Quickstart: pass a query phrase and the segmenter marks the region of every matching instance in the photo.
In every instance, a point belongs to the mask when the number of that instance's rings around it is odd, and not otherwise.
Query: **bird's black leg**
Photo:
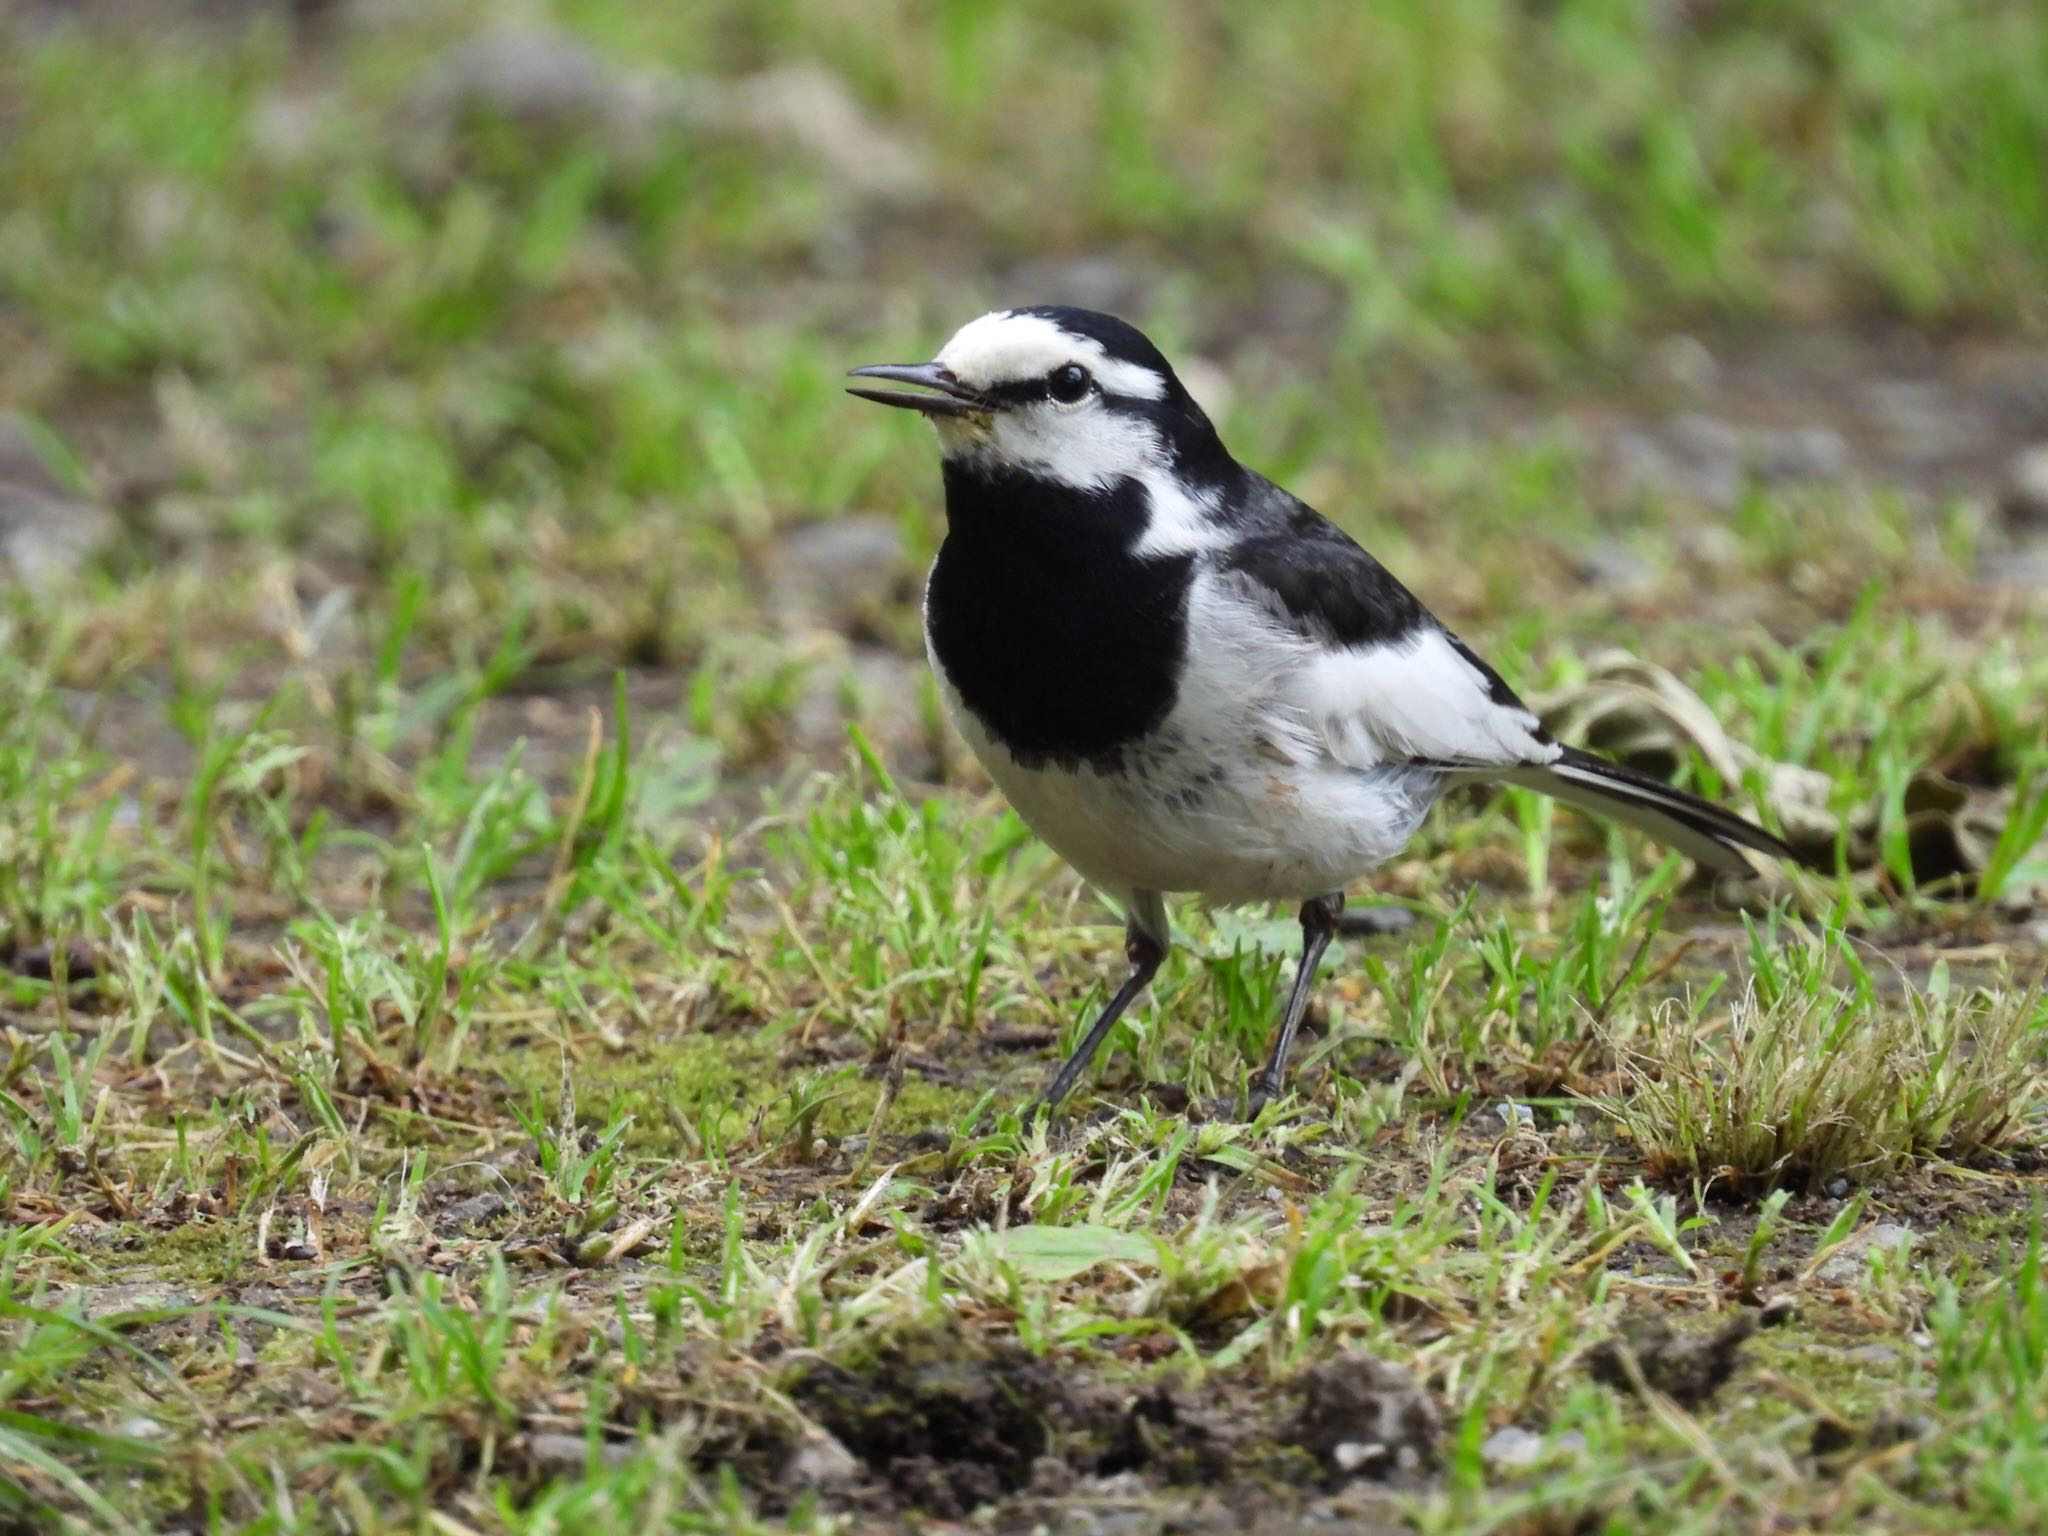
[[[1246,1118],[1255,1118],[1266,1103],[1281,1093],[1289,1051],[1306,1011],[1309,995],[1322,957],[1334,933],[1345,902],[1340,891],[1309,900],[1299,909],[1304,942],[1301,962],[1267,1062],[1250,1086]]]
[[[1123,1013],[1151,981],[1166,955],[1166,944],[1134,923],[1127,926],[1126,951],[1131,969],[1123,983],[1113,995],[1069,1059],[1062,1065],[1044,1094],[1026,1109],[1024,1118],[1027,1125],[1041,1108],[1055,1108],[1062,1102]]]

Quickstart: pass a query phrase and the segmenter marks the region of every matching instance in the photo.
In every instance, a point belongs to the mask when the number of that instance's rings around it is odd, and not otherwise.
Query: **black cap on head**
[[[1072,335],[1096,341],[1112,357],[1140,365],[1156,372],[1171,382],[1178,382],[1170,364],[1154,344],[1136,327],[1113,315],[1067,305],[1034,305],[1018,307],[1011,312],[1047,320]]]

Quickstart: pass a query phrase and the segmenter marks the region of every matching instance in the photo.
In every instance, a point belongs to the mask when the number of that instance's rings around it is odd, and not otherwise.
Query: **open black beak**
[[[918,385],[937,392],[933,394],[915,394],[902,391],[847,387],[850,394],[879,403],[917,410],[929,416],[964,416],[988,412],[992,406],[979,395],[960,383],[950,371],[935,363],[896,365],[874,365],[850,370],[849,376],[880,379]]]

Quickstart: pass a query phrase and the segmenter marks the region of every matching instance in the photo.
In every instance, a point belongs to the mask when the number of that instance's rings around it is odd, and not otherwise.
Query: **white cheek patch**
[[[1166,463],[1165,449],[1149,423],[1114,413],[1092,399],[1077,407],[1064,409],[1047,403],[1001,410],[992,417],[983,450],[998,459],[1030,470],[1035,475],[1080,489],[1105,490],[1122,480]]]
[[[1166,393],[1166,381],[1151,368],[1112,357],[1093,339],[1074,336],[1044,317],[999,310],[967,323],[948,341],[935,360],[971,388],[1044,376],[1065,363],[1078,362],[1090,370],[1106,393],[1144,399],[1161,399]]]

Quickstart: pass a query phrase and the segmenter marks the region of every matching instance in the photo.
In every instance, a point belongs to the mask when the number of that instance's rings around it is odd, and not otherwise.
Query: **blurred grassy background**
[[[687,660],[743,615],[723,595],[777,529],[851,507],[928,504],[930,466],[899,426],[846,408],[835,381],[847,363],[930,350],[960,320],[1000,302],[1063,298],[1131,312],[1168,344],[1228,369],[1231,434],[1255,462],[1312,479],[1347,522],[1385,517],[1446,543],[1447,516],[1402,504],[1400,471],[1422,470],[1426,494],[1513,503],[1478,520],[1568,534],[1582,478],[1520,461],[1485,489],[1417,453],[1460,400],[1479,412],[1504,389],[1623,393],[1684,363],[1671,338],[1815,328],[1863,336],[1901,320],[1932,336],[2038,334],[2048,275],[2048,19],[2036,5],[1647,3],[1625,0],[1162,7],[1117,1],[1028,7],[876,4],[202,7],[180,28],[159,7],[16,5],[0,81],[0,397],[40,425],[39,447],[125,512],[118,574],[156,581],[188,556],[214,568],[284,549],[388,596],[394,576],[430,574],[420,631],[442,645],[526,611],[544,652]]]

